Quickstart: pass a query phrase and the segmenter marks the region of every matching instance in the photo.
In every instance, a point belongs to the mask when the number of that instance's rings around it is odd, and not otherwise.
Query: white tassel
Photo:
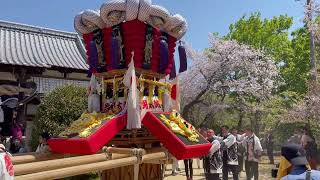
[[[134,54],[132,51],[132,58],[128,69],[123,81],[124,85],[129,88],[129,94],[127,102],[127,110],[128,114],[127,123],[127,129],[137,129],[141,128],[140,110],[140,106],[138,105],[140,104],[139,99],[139,91],[137,88],[136,76],[135,72],[134,63],[133,57],[134,59]]]
[[[100,96],[99,96],[97,91],[98,86],[99,86],[95,76],[93,75],[92,74],[89,86],[89,90],[88,103],[88,111],[91,112],[100,112]]]

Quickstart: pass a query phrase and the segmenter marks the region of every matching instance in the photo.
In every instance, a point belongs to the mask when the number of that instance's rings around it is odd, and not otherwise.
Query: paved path
[[[264,157],[263,160],[261,164],[259,166],[259,180],[271,180],[273,179],[271,176],[271,170],[273,166],[274,165],[271,165],[267,164],[267,161]],[[186,180],[183,161],[179,161],[179,166],[181,169],[177,176],[172,176],[171,173],[171,165],[168,165],[167,167],[167,171],[166,171],[164,180]],[[205,179],[202,167],[202,162],[200,163],[201,165],[200,169],[198,169],[195,160],[193,162],[194,171],[194,175],[193,180],[205,180]],[[246,176],[244,171],[240,175],[240,180],[246,180]],[[231,175],[228,179],[232,179]]]

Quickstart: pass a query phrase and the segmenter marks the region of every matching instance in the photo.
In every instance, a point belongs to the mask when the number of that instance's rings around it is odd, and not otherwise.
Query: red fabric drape
[[[142,64],[144,59],[145,37],[146,25],[145,23],[138,20],[131,20],[133,21],[129,21],[122,24],[122,28],[124,44],[125,52],[126,66],[127,64],[127,67],[131,60],[131,56],[132,56],[131,52],[134,51],[134,57],[135,67],[138,68],[142,68]]]
[[[105,28],[102,30],[103,32],[104,47],[104,51],[105,55],[104,56],[107,67],[107,69],[105,70],[109,71],[113,69],[111,65],[112,64],[111,61],[111,45],[112,33],[112,29],[111,27],[109,28]]]
[[[87,33],[89,34],[83,34],[83,37],[85,45],[86,52],[87,58],[87,62],[89,65],[90,53],[91,53],[90,50],[90,41],[92,40],[93,36],[93,34],[91,33]]]
[[[167,73],[165,74],[170,74],[173,67],[173,63],[175,63],[174,60],[174,55],[176,44],[177,39],[169,35],[168,36],[168,42],[169,56],[169,60],[167,68],[165,72]]]
[[[151,70],[156,73],[158,72],[160,61],[160,41],[161,33],[159,29],[155,28],[153,30],[153,36],[152,51],[151,66]]]
[[[48,143],[52,151],[52,152],[56,153],[73,154],[94,154],[96,153],[106,144],[120,131],[125,128],[127,121],[127,114],[124,114],[124,115],[116,117],[106,122],[88,137],[86,138],[52,138],[48,140]]]

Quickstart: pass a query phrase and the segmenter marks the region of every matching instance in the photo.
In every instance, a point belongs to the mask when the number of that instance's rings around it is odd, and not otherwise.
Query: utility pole
[[[311,68],[311,79],[314,86],[317,82],[317,70],[316,61],[315,46],[313,30],[311,30],[309,31],[310,45],[310,50],[311,62],[310,60]],[[312,0],[307,0],[307,9],[308,7],[307,15],[308,21],[312,22],[313,20]],[[309,28],[308,26],[307,28]]]

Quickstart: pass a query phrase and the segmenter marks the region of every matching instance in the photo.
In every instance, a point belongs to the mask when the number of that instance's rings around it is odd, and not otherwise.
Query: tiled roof
[[[87,70],[88,66],[86,63],[86,56],[84,48],[80,38],[77,33],[66,32],[50,29],[15,23],[3,21],[0,21],[0,64],[5,64],[48,68],[53,67],[60,67],[83,70]]]

